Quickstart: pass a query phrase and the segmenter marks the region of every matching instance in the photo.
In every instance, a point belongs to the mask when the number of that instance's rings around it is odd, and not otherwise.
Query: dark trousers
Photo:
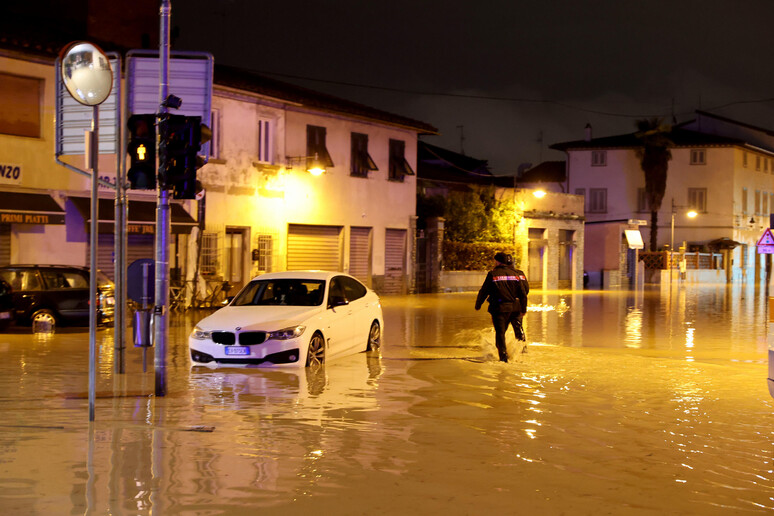
[[[498,352],[500,361],[507,362],[507,353],[505,339],[506,332],[509,326],[512,326],[517,340],[524,340],[524,336],[522,328],[522,322],[523,314],[520,312],[496,312],[491,314],[493,324],[495,331],[495,342]]]

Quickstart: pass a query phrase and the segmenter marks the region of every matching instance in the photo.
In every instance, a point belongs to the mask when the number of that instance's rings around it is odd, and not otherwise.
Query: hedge
[[[477,271],[490,270],[493,265],[493,257],[498,252],[503,252],[510,253],[514,258],[514,265],[518,268],[521,262],[520,255],[513,249],[512,244],[496,243],[468,243],[445,241],[443,243],[443,268],[446,270],[462,270]]]

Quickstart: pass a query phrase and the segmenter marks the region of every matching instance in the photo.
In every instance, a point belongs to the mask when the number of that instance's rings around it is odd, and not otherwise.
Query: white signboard
[[[196,52],[171,52],[168,69],[169,93],[183,100],[179,109],[169,109],[170,114],[201,117],[201,122],[209,126],[211,109],[214,59],[211,54]],[[160,102],[159,93],[160,67],[158,53],[137,50],[127,53],[127,103],[128,111],[127,115],[157,113]],[[209,142],[199,151],[202,156],[209,156]]]
[[[56,155],[85,155],[85,143],[84,132],[91,130],[94,108],[79,103],[70,94],[64,85],[59,72],[61,63],[57,62],[56,87]],[[106,53],[110,60],[113,73],[113,86],[110,95],[98,108],[99,118],[99,154],[117,154],[118,146],[118,135],[120,87],[120,74],[121,66],[120,57],[114,53]]]
[[[625,235],[630,249],[644,249],[644,243],[641,234],[639,230],[625,230]]]

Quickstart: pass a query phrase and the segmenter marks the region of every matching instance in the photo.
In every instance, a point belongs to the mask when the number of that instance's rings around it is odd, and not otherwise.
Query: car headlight
[[[302,335],[306,328],[306,327],[302,325],[295,326],[286,328],[272,332],[268,332],[267,336],[267,340],[271,339],[282,340],[286,340],[296,338]]]
[[[191,338],[198,340],[204,340],[211,339],[212,333],[211,331],[207,331],[203,330],[197,326],[195,326],[191,334]]]

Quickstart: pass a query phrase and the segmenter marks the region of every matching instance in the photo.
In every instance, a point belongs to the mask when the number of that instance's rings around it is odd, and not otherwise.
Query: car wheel
[[[325,360],[325,344],[323,336],[317,331],[312,337],[310,341],[307,355],[306,364],[307,367],[312,366],[318,366],[324,364]]]
[[[48,309],[38,309],[31,317],[31,323],[34,333],[36,326],[48,327],[53,332],[56,327],[56,318],[52,311]]]
[[[376,321],[374,321],[371,326],[369,333],[367,346],[366,351],[379,351],[381,344],[381,333],[379,323]]]

